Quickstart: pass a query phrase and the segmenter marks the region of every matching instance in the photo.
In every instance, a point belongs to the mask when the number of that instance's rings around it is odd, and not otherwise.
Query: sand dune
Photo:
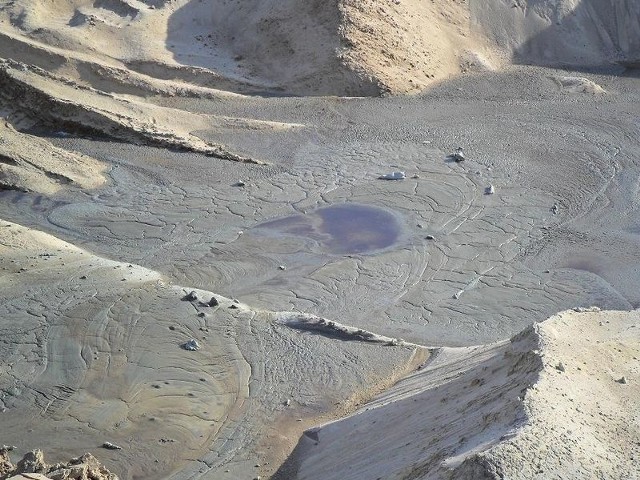
[[[637,469],[639,426],[632,420],[635,414],[634,398],[639,394],[637,359],[640,352],[640,314],[636,312],[600,312],[596,311],[564,312],[526,330],[508,341],[485,346],[456,349],[441,349],[421,368],[351,416],[306,431],[289,461],[282,467],[277,478],[297,479],[430,478],[479,479],[518,478],[631,478]]]
[[[104,172],[106,165],[86,156],[55,147],[46,139],[16,131],[7,120],[0,125],[0,188],[6,190],[32,191],[47,194],[52,194],[64,187],[72,185],[82,188],[97,188],[105,182]]]
[[[79,85],[68,79],[55,76],[37,67],[29,67],[23,64],[9,61],[0,65],[0,83],[3,87],[1,96],[7,106],[21,115],[21,127],[42,127],[59,132],[86,134],[148,145],[195,152],[230,160],[260,164],[260,160],[243,157],[228,151],[224,146],[203,140],[191,133],[208,125],[224,124],[228,120],[220,118],[211,118],[178,110],[164,108]],[[247,120],[244,126],[273,128],[287,126]],[[236,126],[242,126],[242,121],[229,119]]]
[[[581,67],[600,67],[637,61],[640,40],[639,5],[633,0],[557,0],[550,2],[492,0],[484,1],[433,1],[406,0],[381,4],[371,1],[334,0],[330,2],[300,0],[231,2],[219,0],[138,1],[134,0],[70,0],[40,3],[19,0],[3,8],[4,31],[47,46],[92,57],[94,61],[123,66],[131,71],[157,78],[241,93],[263,92],[314,95],[377,95],[384,92],[399,93],[420,91],[432,83],[469,70],[495,68],[512,62]]]
[[[591,67],[609,66],[617,62],[637,60],[640,50],[640,4],[634,0],[559,0],[548,2],[541,2],[522,0],[509,1],[503,0],[490,0],[482,2],[470,2],[471,12],[474,23],[486,37],[515,62],[554,66]]]

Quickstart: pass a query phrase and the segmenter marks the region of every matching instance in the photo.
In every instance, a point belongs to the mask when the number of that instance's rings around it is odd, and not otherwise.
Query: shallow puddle
[[[259,224],[256,228],[286,235],[303,237],[311,239],[318,243],[323,249],[331,253],[344,254],[369,253],[386,248],[394,244],[400,237],[401,227],[395,215],[381,208],[364,205],[348,203],[321,208],[303,215],[294,215]]]

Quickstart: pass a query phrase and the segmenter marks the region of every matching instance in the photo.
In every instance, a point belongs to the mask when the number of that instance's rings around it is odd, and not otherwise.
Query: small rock
[[[182,346],[183,349],[190,351],[196,351],[200,349],[200,346],[196,339],[190,339],[189,341],[185,342]]]
[[[219,304],[218,299],[217,301],[216,297],[212,297],[207,304],[208,306],[213,307],[218,306]]]
[[[182,300],[187,301],[195,301],[198,299],[197,295],[195,291],[191,291],[182,298]]]
[[[565,367],[562,362],[559,362],[556,366],[555,368],[559,371],[561,372],[565,372]]]
[[[432,235],[427,235],[426,234],[425,239],[430,240],[435,240],[435,237]]]
[[[555,215],[559,213],[559,206],[558,204],[554,204],[551,209],[551,212]]]
[[[461,147],[457,147],[455,151],[451,154],[448,157],[458,163],[462,162],[466,160],[466,158],[463,152],[463,148]]]
[[[201,317],[201,318],[206,316],[206,313],[204,312],[200,312],[196,315],[199,317]]]
[[[291,399],[287,399],[284,403],[284,405],[288,407],[289,406],[291,405]]]
[[[121,450],[122,448],[122,447],[107,441],[102,444],[102,448],[108,449],[111,450]]]
[[[237,182],[233,185],[237,187],[242,187],[246,186],[246,183],[245,182],[240,180],[240,181]]]
[[[617,381],[617,383],[623,384],[627,384],[628,382],[625,376],[623,376],[619,379],[615,381]]]
[[[406,176],[405,172],[401,171],[396,171],[389,173],[380,176],[377,178],[384,180],[402,180],[406,178]]]
[[[232,304],[227,308],[232,309],[238,309],[238,306],[236,304]]]
[[[487,195],[491,195],[495,193],[495,187],[492,185],[490,185],[485,188],[485,194]]]
[[[286,270],[286,266],[285,265],[281,265],[278,267],[280,270],[284,270],[282,271]]]
[[[413,180],[414,179],[418,179],[420,178],[419,174],[415,173],[417,174],[412,175]]]

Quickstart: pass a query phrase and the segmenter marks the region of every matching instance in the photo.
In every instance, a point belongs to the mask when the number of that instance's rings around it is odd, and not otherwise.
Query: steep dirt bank
[[[637,469],[639,427],[635,421],[635,399],[640,391],[637,359],[640,352],[640,312],[602,312],[595,311],[564,312],[526,330],[509,341],[486,346],[458,349],[443,349],[420,369],[351,416],[339,421],[307,430],[300,440],[295,452],[276,477],[280,479],[309,479],[418,478],[422,479],[577,478],[631,478]]]

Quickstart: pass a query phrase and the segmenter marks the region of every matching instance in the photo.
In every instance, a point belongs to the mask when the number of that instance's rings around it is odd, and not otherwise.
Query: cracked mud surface
[[[336,99],[247,99],[224,104],[224,112],[239,115],[254,108],[258,116],[308,125],[302,133],[273,132],[271,140],[283,149],[263,149],[266,133],[228,133],[223,142],[246,153],[272,154],[270,166],[235,165],[193,155],[74,139],[58,139],[54,141],[113,164],[109,185],[91,196],[83,194],[67,197],[64,204],[35,206],[33,197],[6,192],[3,215],[9,220],[25,213],[32,225],[44,225],[51,232],[101,255],[137,263],[166,274],[178,283],[208,289],[269,310],[297,310],[330,318],[350,318],[350,324],[426,345],[468,345],[503,338],[566,307],[594,305],[609,308],[630,308],[640,301],[633,287],[637,274],[628,257],[637,240],[637,213],[627,199],[635,188],[638,118],[629,88],[633,79],[597,78],[613,92],[603,97],[565,94],[536,69],[530,99],[517,102],[490,94],[477,100],[467,99],[465,82],[421,99],[340,100]],[[256,233],[259,224],[347,202],[383,208],[397,217],[402,230],[394,246],[374,255],[335,254],[317,248],[320,239],[271,233],[268,239]],[[503,81],[506,87],[531,71],[517,70],[511,74],[493,75],[470,82],[469,89]],[[469,160],[460,164],[443,161],[456,145],[464,145]],[[377,180],[378,174],[405,169],[408,179],[398,182]],[[200,108],[221,110],[221,106],[199,101]],[[484,195],[488,184],[495,185],[496,194]]]
[[[389,346],[337,339],[276,323],[277,312],[302,312],[409,343],[427,346],[466,346],[503,340],[558,311],[579,305],[628,310],[640,304],[636,263],[640,220],[636,204],[639,118],[637,78],[591,75],[608,93],[598,96],[561,91],[548,69],[516,68],[504,73],[461,78],[420,97],[369,99],[303,98],[240,98],[217,100],[158,97],[148,99],[160,106],[197,113],[305,125],[292,130],[219,127],[196,132],[206,142],[221,142],[240,155],[268,160],[269,165],[251,165],[198,155],[71,136],[47,138],[55,147],[77,152],[107,164],[107,183],[97,190],[68,189],[52,196],[4,191],[0,205],[2,240],[3,334],[0,350],[5,362],[1,388],[3,442],[40,447],[61,458],[109,440],[125,447],[122,452],[104,452],[100,460],[124,478],[233,478],[253,472],[272,473],[294,446],[301,429],[353,407],[401,375],[425,351],[406,345]],[[358,252],[328,248],[321,217],[302,226],[316,234],[260,233],[260,226],[288,217],[305,218],[344,203],[382,209],[396,220],[398,236],[384,248]],[[200,298],[220,297],[220,306],[212,308],[180,299],[194,288]],[[445,159],[458,146],[463,146],[468,160],[459,164]],[[404,181],[381,181],[379,175],[394,171],[406,171]],[[179,348],[190,337],[204,346],[195,353]],[[528,85],[516,102],[513,85]],[[484,194],[488,185],[496,187],[493,195]]]

